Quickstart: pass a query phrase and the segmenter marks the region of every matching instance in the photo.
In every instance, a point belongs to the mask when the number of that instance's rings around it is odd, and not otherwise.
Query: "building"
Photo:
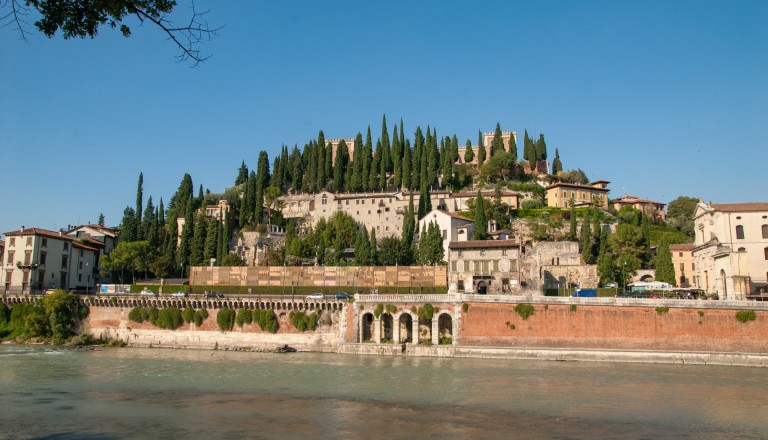
[[[302,234],[313,228],[321,218],[327,219],[339,210],[348,214],[357,222],[364,225],[369,229],[375,229],[378,238],[400,236],[404,216],[408,208],[411,193],[395,192],[361,193],[332,193],[328,191],[322,191],[316,194],[290,194],[282,197],[282,213],[285,218],[293,218],[304,219],[298,230]],[[446,190],[438,190],[430,193],[431,204],[435,209],[451,213],[455,213],[468,210],[467,201],[476,197],[478,192],[453,192]],[[518,207],[519,194],[513,191],[503,190],[500,199],[514,209]],[[483,196],[489,198],[495,197],[495,191],[482,191]],[[420,194],[414,193],[414,208],[418,206]]]
[[[578,243],[569,241],[559,241],[557,242],[539,242],[534,245],[527,245],[524,251],[523,265],[521,269],[521,278],[527,286],[536,289],[561,289],[569,291],[577,287],[589,289],[598,288],[599,278],[596,265],[587,265],[582,263]]]
[[[93,291],[98,277],[97,261],[99,249],[82,243],[69,237],[61,231],[56,232],[38,228],[22,228],[6,233],[6,248],[3,256],[0,274],[0,281],[6,293],[30,293],[47,289],[57,288],[67,290]]]
[[[447,261],[449,243],[456,241],[466,241],[470,239],[474,229],[474,221],[470,219],[454,213],[448,212],[438,209],[434,209],[418,221],[418,231],[426,231],[430,223],[436,223],[441,232],[443,241],[444,255],[444,259]]]
[[[690,243],[685,244],[672,244],[668,246],[672,257],[672,260],[675,271],[675,279],[678,287],[684,288],[688,288],[692,287],[693,278],[695,270],[695,264],[693,258],[693,254],[694,244]]]
[[[95,283],[111,283],[112,281],[108,274],[106,277],[101,277],[101,258],[109,253],[117,246],[118,234],[115,229],[110,228],[96,224],[88,224],[76,227],[70,227],[65,233],[66,236],[87,246],[95,248],[99,250],[96,260],[96,270],[94,271]]]
[[[608,185],[610,182],[603,180],[598,180],[587,185],[558,182],[546,187],[546,205],[550,207],[556,207],[565,209],[570,207],[570,202],[572,198],[575,203],[575,207],[589,206],[594,204],[608,210],[608,196],[609,192]]]
[[[692,254],[695,267],[694,277],[694,285],[711,296],[717,295],[720,299],[745,299],[751,294],[764,291],[768,285],[768,203],[750,203],[716,204],[700,202],[697,206],[694,216],[695,239]]]
[[[214,205],[207,205],[198,209],[198,214],[202,214],[207,217],[217,219],[222,223],[230,222],[233,210],[228,201],[223,199]],[[177,217],[177,245],[181,242],[181,238],[186,222],[185,217]]]
[[[654,201],[646,199],[642,199],[636,196],[626,194],[620,198],[613,201],[612,204],[617,211],[626,206],[631,207],[645,213],[650,219],[666,220],[665,205],[664,203]]]
[[[520,256],[520,245],[516,240],[483,240],[451,241],[448,246],[448,278],[449,292],[488,294],[510,294],[519,290],[520,284],[519,260]]]

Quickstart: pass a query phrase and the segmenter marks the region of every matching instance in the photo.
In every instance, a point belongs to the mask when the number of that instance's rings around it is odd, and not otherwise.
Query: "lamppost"
[[[91,275],[89,271],[89,264],[87,261],[85,264],[87,276],[86,293],[87,296],[89,294],[90,280]]]

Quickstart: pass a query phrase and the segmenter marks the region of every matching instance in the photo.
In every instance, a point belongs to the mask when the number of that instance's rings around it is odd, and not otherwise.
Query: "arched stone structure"
[[[438,345],[442,338],[451,338],[452,341],[454,337],[454,330],[453,317],[450,313],[446,312],[442,312],[436,317],[437,325],[436,337]]]
[[[362,342],[370,341],[374,341],[374,330],[375,330],[373,313],[369,312],[365,312],[360,317],[360,330],[359,341]]]
[[[380,326],[380,337],[378,342],[381,342],[385,340],[394,341],[393,316],[388,313],[382,313],[379,318]]]
[[[414,342],[414,323],[418,323],[418,316],[410,311],[406,310],[395,316],[397,323],[394,329],[394,341],[397,343],[410,342]]]

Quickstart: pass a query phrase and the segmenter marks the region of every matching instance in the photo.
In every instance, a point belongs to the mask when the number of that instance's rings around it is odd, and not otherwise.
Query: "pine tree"
[[[105,226],[105,218],[103,214],[104,213],[100,213],[100,214],[98,218],[97,224],[102,227]]]
[[[248,169],[243,158],[241,166],[238,171],[238,175],[235,181],[235,186],[239,185],[246,182],[248,178]]]
[[[206,265],[212,258],[218,259],[218,248],[219,242],[218,235],[220,231],[219,225],[220,221],[219,219],[214,219],[207,222],[206,228],[206,235],[204,245],[203,259]]]
[[[563,171],[562,163],[561,162],[558,149],[556,147],[556,152],[555,157],[553,161],[552,168],[552,174],[555,175]]]
[[[485,147],[483,142],[483,138],[482,131],[478,130],[478,150],[477,154],[478,160],[478,167],[482,166],[485,161],[486,157],[486,152]]]
[[[135,215],[135,229],[134,233],[137,240],[143,240],[142,220],[142,216],[143,208],[142,204],[143,194],[143,172],[141,172],[139,176],[137,189],[136,202],[136,207],[134,211]]]
[[[473,161],[474,157],[474,153],[472,147],[471,142],[468,138],[465,144],[465,146],[464,163],[470,163]]]
[[[152,197],[150,196],[145,207],[141,225],[139,229],[140,229],[142,239],[147,239],[154,220],[155,211],[155,207],[153,205]]]
[[[206,235],[206,220],[204,216],[197,216],[193,215],[192,217],[194,221],[193,226],[194,224],[192,242],[190,250],[190,265],[204,265],[204,255]]]
[[[130,207],[125,207],[124,213],[122,221],[120,225],[120,240],[123,242],[132,242],[137,240],[136,234],[137,228],[136,216],[134,209]]]
[[[297,146],[295,145],[291,153],[291,157],[290,161],[291,165],[291,184],[296,191],[300,191],[302,187],[304,172],[305,174],[305,169],[303,165],[301,154]]]
[[[474,215],[475,227],[473,237],[474,240],[482,240],[486,239],[488,234],[487,223],[487,217],[486,217],[484,200],[480,190],[478,190],[476,199],[475,200],[475,210]]]

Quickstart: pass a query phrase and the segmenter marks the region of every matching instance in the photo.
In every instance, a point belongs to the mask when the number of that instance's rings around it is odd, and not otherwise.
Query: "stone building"
[[[631,207],[645,213],[650,219],[666,220],[666,214],[664,208],[666,204],[646,199],[642,199],[636,196],[626,194],[620,198],[613,201],[612,204],[617,211],[626,206]]]
[[[559,242],[539,242],[534,245],[526,246],[521,272],[522,280],[530,287],[540,289],[552,289],[557,288],[572,289],[576,287],[588,289],[598,288],[599,278],[596,265],[587,265],[582,263],[578,242],[562,241]]]
[[[248,231],[243,231],[234,239],[234,247],[231,252],[237,254],[245,263],[245,265],[251,267],[260,265],[266,256],[269,249],[273,247],[282,247],[285,243],[285,232],[283,228],[275,225],[269,225],[266,232]]]
[[[692,254],[695,267],[694,285],[712,296],[716,295],[721,299],[745,299],[751,294],[765,290],[768,283],[768,203],[706,204],[702,202],[698,204],[694,216],[695,239]]]
[[[510,294],[519,290],[520,282],[519,262],[520,254],[520,245],[516,240],[481,240],[453,241],[449,243],[447,257],[448,265],[448,278],[449,292],[489,294]]]
[[[470,239],[474,229],[474,220],[453,213],[444,211],[438,209],[434,209],[418,221],[418,231],[426,231],[430,223],[436,223],[441,232],[442,240],[443,238],[444,258],[447,262],[449,242],[460,241],[466,241]]]

